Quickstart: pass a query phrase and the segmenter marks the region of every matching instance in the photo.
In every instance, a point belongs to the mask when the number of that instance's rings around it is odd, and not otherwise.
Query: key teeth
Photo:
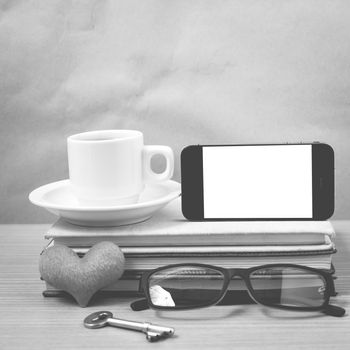
[[[153,342],[158,341],[161,337],[162,336],[158,333],[152,332],[147,332],[146,338],[149,342]]]
[[[150,332],[148,331],[146,335],[147,340],[151,342],[154,342],[164,338],[167,338],[173,335],[174,333],[174,331],[172,330],[169,332],[158,333],[156,332]]]

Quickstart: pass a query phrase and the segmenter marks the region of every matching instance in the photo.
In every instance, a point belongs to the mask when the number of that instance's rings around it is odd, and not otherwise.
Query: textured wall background
[[[71,134],[94,129],[127,128],[143,130],[147,144],[167,144],[173,148],[177,157],[175,178],[180,179],[179,154],[183,146],[194,143],[240,143],[302,141],[320,140],[332,144],[336,153],[337,206],[335,218],[350,217],[349,155],[350,144],[350,1],[305,0],[175,1],[158,0],[120,1],[87,0],[83,1],[28,1],[1,1],[0,28],[0,90],[1,146],[0,223],[53,222],[54,217],[29,203],[26,196],[33,188],[57,180],[67,178],[66,137]]]

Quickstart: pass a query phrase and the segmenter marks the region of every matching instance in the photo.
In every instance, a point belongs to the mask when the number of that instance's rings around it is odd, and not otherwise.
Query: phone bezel
[[[330,145],[323,143],[289,143],[285,144],[237,144],[215,145],[194,145],[188,146],[181,151],[181,175],[182,197],[182,213],[188,220],[195,221],[273,221],[298,221],[325,220],[331,217],[334,211],[334,151]],[[203,155],[202,148],[224,146],[230,147],[235,146],[280,146],[283,145],[312,145],[312,186],[313,208],[313,214],[312,218],[204,218],[203,178]]]

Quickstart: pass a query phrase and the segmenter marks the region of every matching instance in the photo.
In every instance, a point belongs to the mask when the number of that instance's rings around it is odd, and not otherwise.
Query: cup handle
[[[159,182],[167,180],[171,178],[173,174],[174,170],[174,156],[173,152],[171,148],[167,146],[152,145],[150,146],[144,146],[143,151],[143,170],[144,180],[147,182]],[[151,168],[151,159],[154,154],[159,154],[164,156],[166,160],[166,169],[161,173],[155,173]]]

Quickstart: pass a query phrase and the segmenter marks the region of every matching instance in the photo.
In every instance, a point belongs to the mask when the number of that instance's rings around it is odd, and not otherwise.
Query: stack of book
[[[102,241],[112,241],[119,245],[126,258],[125,273],[118,282],[104,289],[104,291],[133,295],[139,295],[139,280],[143,271],[175,263],[200,263],[231,268],[242,268],[274,263],[287,263],[298,264],[326,270],[333,272],[332,259],[332,254],[336,252],[333,240],[335,234],[330,221],[228,221],[190,222],[185,219],[181,212],[181,200],[177,199],[168,205],[147,221],[129,226],[109,227],[83,227],[70,224],[60,219],[49,229],[45,236],[50,241],[48,245],[63,244],[70,247],[80,256],[84,256],[91,246]],[[44,295],[49,296],[59,295],[61,291],[46,283]],[[245,289],[244,285],[236,283],[234,288]]]

